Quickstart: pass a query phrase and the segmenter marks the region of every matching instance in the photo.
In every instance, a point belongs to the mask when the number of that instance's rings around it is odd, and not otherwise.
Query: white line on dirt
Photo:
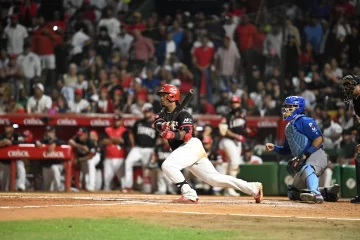
[[[312,217],[292,216],[287,216],[267,215],[247,214],[222,214],[218,213],[200,212],[192,212],[172,211],[166,211],[166,210],[162,212],[164,213],[168,213],[183,214],[203,215],[214,215],[229,216],[233,216],[252,217],[258,217],[277,218],[287,218],[306,219],[311,219],[326,220],[330,220],[349,221],[360,221],[360,218],[340,218],[320,217]]]

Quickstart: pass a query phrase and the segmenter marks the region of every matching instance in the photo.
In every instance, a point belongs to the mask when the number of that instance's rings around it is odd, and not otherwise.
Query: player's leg
[[[88,167],[88,179],[87,186],[86,186],[88,191],[93,191],[95,190],[96,174],[96,166],[100,161],[100,157],[101,159],[100,153],[96,153],[92,158],[87,161]]]
[[[111,189],[111,185],[113,178],[115,175],[115,173],[113,165],[113,159],[105,158],[104,163],[104,191],[110,191]]]
[[[118,159],[113,159],[113,165],[115,172],[115,174],[122,188],[123,186],[124,170],[124,159],[122,158],[116,158]]]
[[[319,178],[319,186],[324,187],[330,187],[332,185],[331,182],[333,173],[332,169],[327,167],[324,171],[322,175]]]
[[[25,165],[23,161],[21,160],[17,160],[16,162],[18,178],[17,181],[17,189],[23,191],[25,191],[26,175]]]
[[[140,150],[141,154],[141,158],[143,173],[143,177],[142,192],[147,193],[151,193],[151,180],[150,171],[147,167],[152,155],[154,151],[154,149],[152,148],[141,148]]]
[[[167,158],[162,165],[162,169],[164,173],[181,191],[183,197],[179,201],[198,202],[198,197],[196,191],[189,185],[181,171],[181,170],[194,164],[199,160],[204,157],[206,157],[206,153],[202,146],[202,144],[200,140],[196,138],[192,138],[185,144],[174,150]]]
[[[165,175],[161,169],[160,168],[157,172],[157,192],[156,190],[155,194],[166,194],[166,184]]]
[[[51,167],[53,173],[54,191],[62,191],[64,190],[61,182],[61,176],[64,168],[63,164],[53,164]]]
[[[302,178],[301,179],[300,173],[296,173],[294,177],[294,179],[292,184],[287,186],[288,190],[288,197],[290,200],[297,201],[301,200],[300,197],[300,193],[301,195],[302,190],[306,188],[306,185]]]
[[[224,163],[218,164],[215,166],[214,166],[216,170],[217,171],[222,174],[226,174],[228,169],[228,163],[226,162],[222,162]],[[213,192],[215,195],[219,195],[221,191],[222,189],[223,191],[223,187],[213,187]]]
[[[96,176],[95,187],[95,191],[100,191],[102,187],[103,181],[103,174],[102,169],[96,169]]]
[[[228,159],[228,169],[227,174],[231,176],[236,177],[239,172],[239,167],[242,162],[243,162],[241,156],[241,143],[227,138],[223,138],[220,143],[220,147],[225,153]],[[240,194],[236,193],[234,189],[226,189],[225,191],[225,195],[232,196],[240,196]]]
[[[4,164],[0,163],[1,179],[0,186],[0,190],[3,191],[9,191],[10,183],[10,164]]]
[[[133,186],[133,168],[134,164],[142,158],[141,154],[140,149],[139,147],[133,147],[126,158],[125,163],[125,176],[124,178],[125,180],[123,188],[127,189],[131,189]]]
[[[202,159],[189,168],[191,172],[201,180],[211,185],[211,186],[220,187],[233,188],[243,192],[254,197],[259,197],[259,203],[261,200],[262,196],[257,196],[260,194],[262,195],[262,184],[258,182],[247,182],[241,179],[238,179],[232,176],[228,175],[220,174],[214,167],[207,157],[203,157]]]
[[[351,198],[351,203],[353,203],[360,204],[360,154],[357,154],[357,156],[355,160],[356,179],[357,193],[357,197],[356,197],[352,199]]]
[[[43,182],[43,189],[46,191],[50,191],[51,184],[53,180],[53,172],[51,168],[52,167],[44,167],[42,168]]]
[[[324,200],[319,190],[319,179],[318,177],[323,171],[327,166],[328,161],[328,157],[325,152],[321,148],[319,150],[310,155],[305,164],[301,169],[299,173],[303,181],[304,181],[309,192],[301,193],[300,196],[301,200],[306,201],[312,201],[318,203],[322,203]]]

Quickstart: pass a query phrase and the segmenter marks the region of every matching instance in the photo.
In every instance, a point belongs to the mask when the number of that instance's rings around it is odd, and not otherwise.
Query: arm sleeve
[[[191,114],[186,111],[182,111],[184,112],[181,112],[178,118],[179,129],[184,131],[188,134],[192,134],[193,130],[193,118]]]
[[[154,128],[158,131],[162,130],[161,129],[161,124],[164,122],[166,122],[165,118],[163,116],[161,111],[160,113],[155,115],[155,119],[153,125]]]
[[[282,155],[289,155],[291,154],[291,150],[288,143],[287,139],[286,138],[283,146],[275,146],[274,151],[279,154]]]

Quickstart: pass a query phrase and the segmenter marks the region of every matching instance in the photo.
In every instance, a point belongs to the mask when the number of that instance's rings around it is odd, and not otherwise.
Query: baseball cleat
[[[224,196],[238,197],[241,195],[235,191],[235,190],[231,188],[227,188],[226,190],[225,188]]]
[[[259,190],[258,194],[254,197],[256,203],[261,203],[261,202],[263,199],[263,187],[261,183],[257,183],[259,184]]]
[[[318,203],[320,204],[324,202],[324,199],[322,195],[320,194],[316,194],[312,192],[308,193],[301,193],[300,196],[301,201],[311,202]]]
[[[355,204],[360,204],[360,196],[357,196],[349,201],[352,203]]]
[[[173,203],[177,203],[192,204],[197,204],[199,199],[200,198],[195,198],[197,199],[193,200],[187,197],[183,196],[182,197],[173,201]]]

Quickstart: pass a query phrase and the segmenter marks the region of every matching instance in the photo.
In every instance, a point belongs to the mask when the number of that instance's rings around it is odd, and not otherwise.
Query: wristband
[[[319,149],[312,145],[307,149],[306,153],[307,151],[310,155],[311,154],[318,150]]]
[[[174,140],[182,140],[180,138],[181,136],[179,131],[176,131],[175,134]]]

